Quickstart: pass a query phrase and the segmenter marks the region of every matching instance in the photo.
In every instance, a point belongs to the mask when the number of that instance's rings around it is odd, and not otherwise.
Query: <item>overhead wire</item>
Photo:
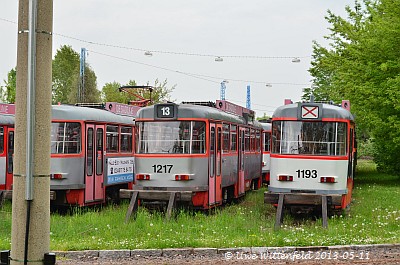
[[[141,48],[131,47],[120,45],[105,43],[93,41],[83,39],[67,35],[53,32],[53,35],[58,36],[69,39],[92,45],[114,48],[129,50],[144,52],[158,53],[163,54],[182,55],[186,56],[209,57],[235,58],[244,59],[280,59],[307,58],[311,58],[311,56],[271,56],[249,55],[235,55],[209,54],[196,53],[184,52],[180,52],[161,50],[145,49]],[[0,20],[13,24],[17,24],[17,22],[4,18],[0,18]]]
[[[226,55],[206,54],[196,53],[178,52],[146,49],[117,45],[98,42],[86,40],[79,38],[70,36],[63,34],[53,32],[53,35],[93,45],[129,50],[144,52],[179,55],[206,57],[240,58],[243,59],[283,59],[304,58],[308,58],[311,56],[258,56]],[[235,82],[241,82],[258,84],[279,85],[283,85],[306,86],[311,84],[299,83],[269,82],[265,81],[259,81],[239,79],[218,77],[214,76],[186,72],[163,67],[141,62],[117,56],[95,51],[90,49],[89,52],[100,55],[115,59],[121,60],[162,70],[180,74],[194,78],[214,83],[220,83],[220,81],[214,81],[217,80],[223,80]],[[0,20],[9,23],[13,24],[17,24],[17,22],[7,19],[0,17]],[[273,106],[269,106],[257,104],[253,104],[263,107],[267,107],[276,108]],[[233,100],[237,102],[244,103],[246,102],[235,100]],[[270,111],[266,110],[260,110],[263,111]]]

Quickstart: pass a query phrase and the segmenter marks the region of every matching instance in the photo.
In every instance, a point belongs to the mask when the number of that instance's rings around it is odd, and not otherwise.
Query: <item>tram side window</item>
[[[252,129],[250,131],[250,151],[255,151],[255,131],[256,130]]]
[[[106,151],[109,152],[113,153],[118,152],[119,139],[118,126],[111,125],[107,125],[106,132]]]
[[[245,146],[244,150],[246,151],[250,151],[250,129],[245,129],[245,133],[244,138]]]
[[[88,176],[92,176],[93,174],[93,153],[94,145],[93,143],[94,137],[93,129],[91,128],[89,128],[87,132],[87,145],[86,150],[87,148],[86,166],[86,173]]]
[[[66,122],[53,122],[51,129],[51,154],[76,154],[81,152],[81,127],[80,123]]]
[[[205,153],[205,147],[206,131],[206,127],[204,122],[194,122],[193,129],[192,138],[193,143],[192,144],[192,153],[194,154],[198,154]]]
[[[121,127],[121,152],[126,153],[131,153],[132,151],[132,128],[130,127]]]
[[[3,153],[4,149],[4,127],[2,126],[0,126],[0,153]]]
[[[269,132],[264,132],[264,143],[263,147],[264,152],[270,152],[271,142],[271,133]]]
[[[261,141],[260,143],[261,140],[261,135],[259,130],[256,130],[256,151],[259,152],[260,150]]]
[[[237,149],[237,126],[235,125],[231,125],[231,151],[236,151]]]
[[[230,144],[229,134],[230,130],[229,129],[229,124],[223,124],[223,151],[224,153],[228,153],[229,151],[229,142]]]

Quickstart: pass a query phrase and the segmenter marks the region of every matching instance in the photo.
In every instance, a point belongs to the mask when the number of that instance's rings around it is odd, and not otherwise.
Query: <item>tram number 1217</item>
[[[299,178],[317,178],[318,175],[317,170],[310,170],[306,169],[308,170],[298,170],[296,171],[298,179]]]
[[[173,165],[153,165],[152,168],[153,168],[153,172],[156,173],[170,173],[173,167]]]

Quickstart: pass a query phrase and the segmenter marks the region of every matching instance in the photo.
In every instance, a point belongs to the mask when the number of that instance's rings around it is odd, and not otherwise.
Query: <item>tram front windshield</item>
[[[272,130],[272,140],[273,148],[272,152],[276,154],[309,155],[336,156],[345,156],[347,148],[347,124],[343,122],[323,122],[301,121],[273,121]]]
[[[169,121],[167,122],[136,122],[136,131],[137,129],[136,138],[136,149],[138,154],[205,154],[206,128],[205,122],[193,121]]]

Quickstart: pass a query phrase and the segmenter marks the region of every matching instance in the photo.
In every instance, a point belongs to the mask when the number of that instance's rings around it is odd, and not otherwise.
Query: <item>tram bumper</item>
[[[120,192],[120,198],[123,199],[130,199],[132,196],[134,192],[138,192],[138,199],[142,200],[151,201],[167,201],[169,200],[172,193],[176,193],[176,201],[184,201],[188,202],[192,200],[192,196],[196,193],[192,191],[183,191],[161,190],[152,190],[130,189],[121,189]]]
[[[268,191],[264,193],[264,203],[273,204],[278,204],[279,196],[280,194],[284,194],[284,202],[283,200],[284,205],[322,205],[322,196],[326,196],[327,198],[328,205],[337,206],[341,206],[342,200],[342,194],[320,194],[300,193],[277,193]]]

